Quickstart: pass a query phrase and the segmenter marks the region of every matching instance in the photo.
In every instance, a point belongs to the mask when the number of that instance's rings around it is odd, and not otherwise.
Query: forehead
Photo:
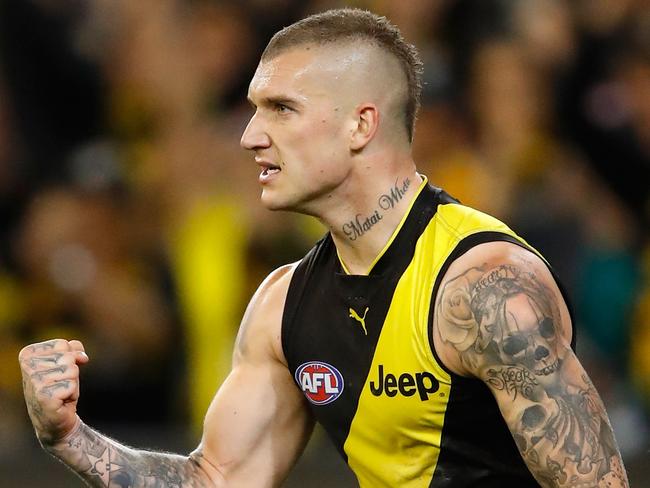
[[[334,89],[341,89],[340,83],[346,71],[360,54],[353,50],[306,45],[289,49],[270,59],[261,61],[254,75],[249,87],[249,94],[251,98],[274,95],[276,91],[292,92],[296,95],[310,96],[331,94]]]

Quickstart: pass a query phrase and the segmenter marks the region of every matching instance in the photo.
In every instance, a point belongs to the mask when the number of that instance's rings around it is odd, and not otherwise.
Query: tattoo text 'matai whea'
[[[210,486],[207,476],[202,472],[198,462],[202,455],[195,453],[188,458],[169,454],[135,450],[121,445],[81,424],[78,430],[63,443],[49,449],[52,454],[58,457],[79,475],[91,487],[140,488],[151,487],[162,488],[202,488]]]
[[[514,420],[509,420],[509,426],[519,449],[530,470],[543,487],[623,487],[628,486],[621,460],[605,410],[598,394],[565,341],[560,336],[560,314],[554,293],[529,271],[530,266],[523,262],[521,266],[507,265],[469,269],[464,273],[446,281],[441,289],[436,311],[436,327],[442,341],[456,349],[464,366],[482,378],[500,398],[513,403],[513,411],[518,412]]]
[[[346,237],[354,241],[365,234],[383,219],[384,213],[394,208],[397,203],[402,200],[411,184],[411,180],[407,177],[399,186],[397,179],[393,187],[387,193],[383,194],[379,197],[377,202],[378,208],[374,210],[372,214],[368,215],[357,214],[353,219],[343,225],[342,230]]]

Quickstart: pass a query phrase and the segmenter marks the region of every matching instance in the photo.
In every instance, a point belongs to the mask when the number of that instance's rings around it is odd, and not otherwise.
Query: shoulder
[[[501,361],[505,355],[534,340],[533,334],[542,336],[551,334],[567,344],[571,342],[572,327],[569,312],[561,292],[546,262],[531,250],[509,242],[489,242],[475,246],[454,261],[443,276],[435,301],[434,344],[436,351],[445,365],[455,373],[468,376],[479,376],[481,368],[489,365],[491,361]]]
[[[281,345],[281,329],[283,312],[289,286],[298,262],[279,267],[269,274],[260,285],[251,299],[244,314],[235,345],[235,354],[234,361],[245,359],[254,359],[258,357],[270,357],[281,362],[285,363]]]
[[[265,278],[256,291],[251,301],[251,305],[256,307],[276,305],[280,301],[284,301],[292,277],[299,262],[295,262],[280,267],[274,270]]]

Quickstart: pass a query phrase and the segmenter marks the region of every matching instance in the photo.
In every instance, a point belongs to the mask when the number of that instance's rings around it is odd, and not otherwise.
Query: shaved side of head
[[[351,90],[356,85],[365,89],[365,94],[372,96],[383,96],[388,115],[398,120],[404,129],[409,142],[412,142],[416,117],[420,105],[422,64],[416,48],[405,41],[398,28],[389,22],[386,18],[361,9],[350,9],[346,8],[327,11],[313,15],[284,28],[273,36],[262,55],[262,62],[268,61],[291,49],[304,46],[313,46],[317,48],[331,48],[333,55],[338,56],[342,65],[351,70],[346,76],[357,76],[360,84],[352,83]]]

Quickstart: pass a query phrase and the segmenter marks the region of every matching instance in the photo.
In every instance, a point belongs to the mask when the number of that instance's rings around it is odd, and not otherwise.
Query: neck
[[[409,167],[405,165],[405,170],[388,174],[383,179],[363,178],[363,186],[355,187],[353,182],[346,193],[350,196],[325,216],[320,216],[321,221],[329,228],[340,257],[347,271],[352,274],[367,274],[375,261],[388,242],[408,210],[418,191],[423,179],[415,170],[414,165]]]

